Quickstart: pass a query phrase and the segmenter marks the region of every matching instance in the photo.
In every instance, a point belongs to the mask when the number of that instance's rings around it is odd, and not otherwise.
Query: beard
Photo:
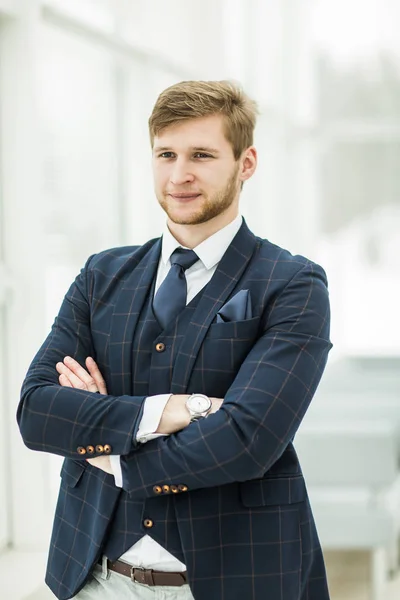
[[[202,193],[203,198],[203,202],[200,207],[195,208],[191,213],[185,215],[179,214],[179,210],[174,210],[164,195],[159,200],[160,205],[166,213],[168,217],[173,223],[181,225],[198,225],[209,221],[225,212],[232,204],[236,200],[238,193],[237,175],[239,170],[239,164],[234,170],[224,188],[216,192],[210,197]]]

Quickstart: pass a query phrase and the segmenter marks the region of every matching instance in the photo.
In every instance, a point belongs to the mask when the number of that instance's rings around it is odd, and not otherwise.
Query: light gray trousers
[[[132,582],[129,577],[104,569],[100,565],[96,565],[91,577],[85,586],[72,600],[194,600],[188,585],[184,585],[179,587],[165,586],[147,586],[136,582]]]

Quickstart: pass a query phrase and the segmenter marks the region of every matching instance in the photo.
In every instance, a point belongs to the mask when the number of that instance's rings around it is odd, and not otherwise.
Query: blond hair
[[[227,141],[231,144],[235,160],[238,160],[244,150],[253,144],[253,135],[258,111],[256,103],[247,96],[239,85],[230,81],[184,81],[169,87],[160,94],[156,102],[149,120],[149,129],[151,144],[153,146],[155,136],[167,127],[187,120],[217,114],[224,115],[224,131]]]

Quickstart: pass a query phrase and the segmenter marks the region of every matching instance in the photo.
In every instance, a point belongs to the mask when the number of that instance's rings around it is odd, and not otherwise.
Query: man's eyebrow
[[[192,151],[201,152],[205,152],[209,153],[218,154],[219,152],[218,150],[213,148],[204,146],[205,147],[202,146],[198,147],[192,147],[191,149]]]
[[[190,151],[197,152],[203,152],[215,154],[219,154],[219,150],[210,147],[202,146],[196,146],[190,148]],[[164,146],[165,147],[158,146],[153,148],[153,152],[157,153],[162,152],[172,151],[174,150],[170,147]]]

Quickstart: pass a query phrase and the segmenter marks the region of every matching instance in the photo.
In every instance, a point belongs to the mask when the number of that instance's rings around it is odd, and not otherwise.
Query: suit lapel
[[[125,281],[117,299],[112,319],[109,351],[112,389],[112,395],[132,394],[132,348],[134,333],[142,307],[156,275],[161,249],[161,239],[159,239],[143,257],[139,263],[133,267],[132,271]]]
[[[257,242],[256,237],[250,232],[244,220],[243,224],[222,258],[211,280],[205,289],[186,332],[175,361],[172,378],[171,393],[185,393],[192,369],[200,347],[211,323],[219,309],[225,302],[243,274],[256,248]]]

